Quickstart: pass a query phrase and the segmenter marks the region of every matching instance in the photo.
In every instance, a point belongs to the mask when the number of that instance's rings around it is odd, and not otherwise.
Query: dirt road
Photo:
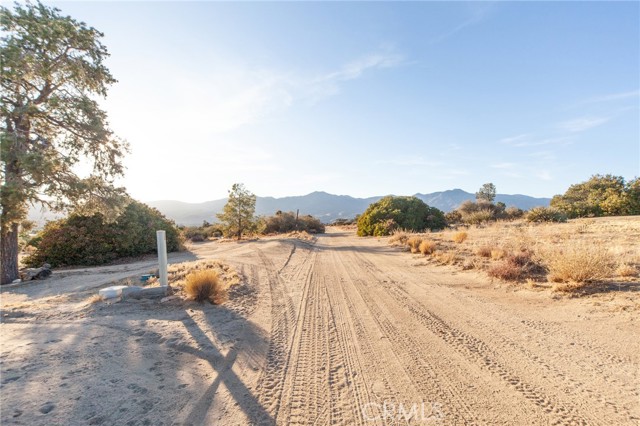
[[[587,300],[553,299],[548,293],[518,292],[498,288],[479,275],[424,265],[420,259],[387,246],[384,240],[356,238],[353,234],[333,230],[311,243],[295,240],[262,240],[239,244],[208,243],[193,247],[197,258],[218,258],[235,266],[247,281],[233,290],[229,304],[218,307],[175,301],[162,304],[147,302],[89,305],[76,301],[70,314],[61,309],[46,312],[29,305],[7,310],[15,294],[3,290],[2,424],[298,424],[302,425],[459,424],[522,424],[631,425],[640,423],[638,312],[612,312]]]

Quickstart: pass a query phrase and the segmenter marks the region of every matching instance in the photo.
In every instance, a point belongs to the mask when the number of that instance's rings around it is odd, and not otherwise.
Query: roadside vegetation
[[[296,213],[292,212],[286,212],[278,211],[272,216],[260,217],[258,224],[258,229],[261,234],[277,234],[290,233],[295,231],[304,232],[311,234],[325,233],[325,225],[318,219],[310,215],[305,215],[296,217]]]
[[[22,260],[25,265],[35,267],[48,263],[53,267],[83,265],[98,265],[107,263],[120,259],[155,253],[157,249],[156,230],[166,230],[167,251],[179,251],[182,246],[182,240],[179,232],[174,223],[166,218],[157,210],[137,201],[130,200],[124,209],[112,220],[99,213],[88,215],[73,213],[67,218],[50,222],[32,239],[28,242],[31,254]]]
[[[184,299],[200,302],[208,301],[213,304],[222,304],[228,299],[228,292],[231,287],[240,283],[241,279],[237,271],[232,267],[218,260],[199,260],[201,261],[185,262],[168,265],[168,284],[172,289],[174,294],[179,296]],[[157,277],[149,279],[146,286],[149,287],[158,286],[159,282]]]
[[[550,288],[555,291],[570,292],[638,283],[640,276],[640,253],[637,249],[637,243],[640,239],[640,217],[613,217],[576,219],[563,223],[533,223],[522,220],[514,222],[498,222],[487,225],[466,227],[464,231],[449,230],[429,233],[414,233],[398,230],[387,240],[390,245],[400,247],[431,264],[452,265],[465,270],[473,269],[485,272],[490,277],[508,282],[521,283],[533,288]]]
[[[446,221],[443,212],[436,208],[430,207],[421,200],[415,197],[397,196],[387,196],[370,205],[364,213],[358,218],[357,225],[358,225],[357,232],[358,236],[383,236],[388,235],[399,229],[404,229],[412,231],[437,230],[442,229],[446,226]]]

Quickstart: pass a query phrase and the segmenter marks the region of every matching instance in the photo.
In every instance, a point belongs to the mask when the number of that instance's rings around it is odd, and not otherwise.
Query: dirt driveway
[[[267,239],[242,243],[209,243],[197,245],[185,258],[217,258],[234,266],[245,278],[224,306],[201,305],[185,301],[133,301],[114,304],[90,303],[86,299],[112,278],[138,274],[150,265],[135,264],[60,276],[45,285],[62,290],[42,290],[41,283],[2,290],[1,424],[122,424],[126,425],[213,424],[228,425],[263,424],[348,425],[413,424],[518,424],[635,425],[640,423],[640,346],[638,336],[638,311],[614,311],[599,299],[554,299],[549,292],[515,291],[475,274],[425,265],[417,258],[387,246],[384,239],[362,238],[332,229],[312,243],[290,239]]]

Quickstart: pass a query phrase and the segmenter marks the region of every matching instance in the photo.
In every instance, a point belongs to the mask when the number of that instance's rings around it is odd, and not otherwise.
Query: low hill
[[[319,218],[326,224],[338,218],[352,218],[361,213],[372,203],[379,200],[382,196],[363,198],[357,198],[345,195],[335,195],[324,192],[315,192],[302,196],[292,196],[279,198],[269,197],[256,197],[256,215],[273,215],[277,210],[288,211],[295,211],[299,209],[301,214],[309,214]],[[201,203],[188,203],[167,200],[147,202],[148,205],[155,207],[168,217],[183,225],[200,225],[205,220],[211,222],[215,222],[215,214],[221,211],[227,199],[220,199]],[[446,212],[453,210],[463,202],[467,200],[474,200],[476,195],[459,189],[445,191],[426,194],[414,194],[429,205]],[[515,206],[525,210],[537,206],[549,206],[550,198],[536,198],[523,195],[498,194],[495,200],[503,202],[508,206]]]

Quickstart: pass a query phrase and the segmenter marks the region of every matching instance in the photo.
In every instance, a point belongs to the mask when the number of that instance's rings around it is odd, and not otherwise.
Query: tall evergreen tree
[[[242,183],[235,183],[229,193],[228,200],[221,213],[217,215],[218,219],[224,224],[228,235],[236,235],[238,240],[242,238],[242,234],[253,229],[255,225],[255,210],[256,196],[245,188]]]
[[[2,188],[0,192],[1,271],[0,276],[2,285],[18,278],[18,244],[19,224],[26,216],[29,204],[43,203],[55,211],[82,204],[88,210],[102,208],[102,202],[121,192],[112,188],[113,180],[124,172],[120,161],[127,150],[127,144],[116,137],[108,127],[106,112],[100,109],[96,98],[106,96],[108,86],[116,82],[103,62],[108,55],[107,48],[99,41],[103,35],[97,30],[60,13],[60,9],[50,8],[38,2],[15,6],[14,11],[0,6],[0,28],[3,34],[0,45],[1,65],[0,88],[0,163],[2,169]],[[91,167],[92,173],[87,177],[78,176],[73,167],[81,162]]]

